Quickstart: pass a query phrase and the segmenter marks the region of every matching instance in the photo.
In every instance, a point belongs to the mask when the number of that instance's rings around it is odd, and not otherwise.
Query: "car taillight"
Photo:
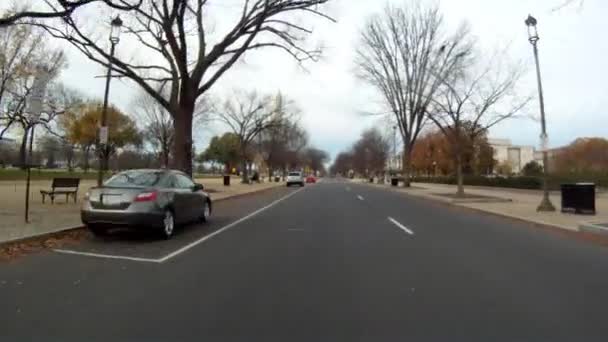
[[[136,196],[134,201],[137,202],[144,202],[155,201],[157,198],[157,192],[155,191],[153,192],[147,192],[141,193]]]

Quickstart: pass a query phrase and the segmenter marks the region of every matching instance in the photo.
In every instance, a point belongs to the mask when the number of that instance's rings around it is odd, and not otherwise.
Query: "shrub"
[[[468,175],[464,177],[464,184],[474,186],[504,187],[507,188],[530,189],[540,189],[542,184],[541,178],[535,177],[489,177]],[[449,184],[456,184],[456,177],[452,176],[448,176],[444,177],[416,177],[412,180],[415,182]]]
[[[543,168],[540,164],[535,161],[531,161],[524,166],[521,172],[525,176],[541,176],[543,172]]]

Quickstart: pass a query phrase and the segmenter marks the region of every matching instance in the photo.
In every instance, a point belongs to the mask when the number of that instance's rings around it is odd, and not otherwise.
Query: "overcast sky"
[[[608,2],[603,0],[585,0],[582,8],[576,5],[552,11],[563,0],[443,0],[439,4],[448,26],[452,27],[466,19],[480,43],[487,52],[498,46],[509,46],[509,57],[514,60],[522,60],[530,66],[528,74],[522,85],[522,92],[534,93],[536,88],[531,47],[528,42],[524,21],[529,12],[538,18],[540,38],[539,46],[545,93],[547,120],[551,146],[565,145],[580,136],[608,136],[608,127],[606,123],[608,63],[604,62],[608,53],[608,41],[603,34],[607,31]],[[378,110],[378,96],[353,76],[353,58],[361,27],[370,14],[381,11],[385,4],[384,0],[333,0],[327,10],[338,22],[313,21],[314,33],[310,40],[312,45],[322,42],[325,47],[324,58],[321,62],[305,64],[307,71],[303,70],[289,57],[276,50],[262,51],[251,53],[212,88],[216,96],[227,96],[233,88],[256,89],[262,92],[274,93],[279,90],[295,101],[302,110],[302,122],[308,131],[313,145],[331,152],[332,156],[350,145],[364,129],[376,125],[384,128],[380,119],[361,114]],[[64,82],[92,97],[101,97],[103,93],[103,79],[93,77],[103,74],[103,69],[68,47],[70,67],[61,75]],[[539,133],[539,123],[531,119],[516,119],[491,129],[490,137],[511,139],[516,144],[537,145]],[[138,91],[137,86],[126,81],[113,81],[111,101],[128,112],[132,99]],[[210,137],[221,132],[221,128],[213,125],[196,134],[198,149],[204,148]],[[233,7],[238,5],[238,0],[222,1],[220,6]],[[130,46],[118,45],[119,53],[128,53]],[[536,101],[531,108],[537,114],[538,105]],[[389,1],[402,4],[403,0]]]

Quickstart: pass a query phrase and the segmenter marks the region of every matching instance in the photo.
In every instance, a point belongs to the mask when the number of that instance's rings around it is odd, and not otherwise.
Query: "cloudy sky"
[[[538,18],[541,38],[539,45],[545,92],[547,119],[551,146],[565,145],[579,136],[608,136],[608,126],[606,122],[608,66],[605,60],[608,55],[608,42],[603,33],[607,31],[608,2],[603,0],[584,0],[583,6],[574,5],[554,11],[563,0],[445,0],[438,2],[449,28],[467,20],[483,50],[489,52],[497,47],[508,46],[508,57],[513,60],[521,60],[531,67],[522,84],[522,92],[533,94],[535,90],[535,80],[531,47],[528,42],[524,20],[529,12]],[[333,0],[326,10],[338,23],[316,20],[307,22],[314,30],[309,44],[323,44],[325,50],[323,59],[316,63],[307,63],[304,70],[289,57],[276,50],[251,52],[213,88],[214,95],[221,97],[228,96],[234,88],[255,89],[261,92],[275,93],[279,90],[296,102],[303,112],[301,121],[309,133],[312,144],[328,151],[333,155],[349,146],[365,128],[375,125],[384,128],[382,119],[363,114],[379,110],[377,95],[353,75],[353,58],[361,27],[371,13],[380,12],[385,4],[384,0]],[[103,69],[68,48],[70,67],[61,75],[64,82],[92,97],[101,97],[103,93],[103,79],[94,77],[103,74]],[[491,137],[509,138],[516,144],[537,145],[539,133],[539,123],[532,118],[523,118],[503,123],[491,130]],[[110,101],[127,111],[131,108],[131,102],[138,90],[136,86],[126,81],[114,81]],[[211,125],[196,135],[198,147],[203,149],[210,137],[223,130],[217,125]],[[210,0],[217,5],[214,15],[220,16],[226,11],[238,7],[239,0]],[[118,45],[119,55],[131,54],[133,46]],[[536,101],[531,111],[536,115],[538,106]],[[397,4],[404,0],[388,1]]]

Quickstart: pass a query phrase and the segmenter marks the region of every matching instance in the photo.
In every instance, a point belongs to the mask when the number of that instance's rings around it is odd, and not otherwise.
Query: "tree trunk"
[[[169,164],[169,152],[170,154],[169,148],[171,148],[167,145],[168,146],[164,146],[161,152],[161,166],[164,168],[168,168]]]
[[[26,169],[27,157],[27,144],[29,133],[29,128],[25,128],[20,147],[19,156],[19,161],[20,167],[23,171],[24,170]]]
[[[245,184],[248,183],[248,172],[247,165],[248,165],[247,161],[245,157],[243,157],[242,164],[242,168],[241,172],[242,178],[241,182]]]
[[[89,158],[90,146],[85,146],[84,149],[84,159],[83,166],[85,173],[87,173],[90,167]]]
[[[73,172],[73,165],[74,153],[73,149],[70,149],[66,154],[66,159],[68,170],[69,172]]]
[[[173,153],[172,168],[180,170],[192,176],[192,148],[193,144],[192,137],[192,126],[194,106],[193,100],[192,103],[182,104],[180,106],[177,114],[173,123],[175,133],[173,147]]]
[[[461,153],[458,153],[457,157],[456,158],[456,167],[457,185],[457,189],[456,196],[459,197],[465,197],[463,181],[462,159]]]
[[[409,144],[404,144],[404,149],[402,159],[402,174],[404,181],[404,187],[410,187],[411,185],[410,179],[411,173],[411,153],[412,147],[407,145]]]

